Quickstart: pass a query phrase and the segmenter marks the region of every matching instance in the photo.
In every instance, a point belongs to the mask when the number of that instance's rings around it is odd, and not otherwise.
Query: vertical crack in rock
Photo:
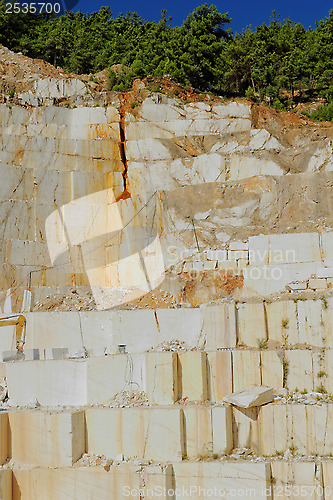
[[[157,316],[157,312],[158,311],[154,310],[154,315],[156,322],[157,328],[160,334],[160,328],[159,321]]]
[[[119,145],[121,162],[122,162],[124,168],[122,173],[123,179],[123,192],[118,196],[116,201],[123,200],[131,197],[131,195],[127,188],[128,182],[128,178],[127,174],[128,168],[126,154],[126,148],[125,125],[125,110],[122,104],[119,110],[120,119],[119,123],[120,135],[120,141]]]

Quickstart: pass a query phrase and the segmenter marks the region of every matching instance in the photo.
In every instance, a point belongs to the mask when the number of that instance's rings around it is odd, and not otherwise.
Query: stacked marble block
[[[317,300],[230,303],[195,309],[143,310],[90,313],[28,313],[27,318],[26,358],[39,348],[39,353],[53,351],[82,356],[84,346],[90,357],[78,359],[59,359],[21,362],[8,364],[7,374],[10,395],[18,404],[26,404],[35,399],[44,405],[71,404],[71,401],[79,405],[104,403],[126,386],[126,368],[129,362],[133,364],[135,384],[147,393],[150,403],[173,404],[177,399],[221,401],[223,397],[233,391],[241,390],[252,384],[310,392],[320,387],[333,394],[332,372],[333,342],[333,298]],[[184,340],[190,350],[184,353],[160,352],[145,352],[155,344],[171,341],[174,337]],[[8,339],[5,334],[1,340],[2,346],[8,348],[12,342],[13,331],[8,329]],[[117,345],[125,345],[128,354],[110,354],[118,349]],[[138,328],[143,329],[144,334],[137,336]],[[162,386],[151,388],[151,381]],[[39,384],[40,380],[48,380],[47,385]],[[101,346],[91,345],[99,341]],[[68,392],[63,395],[63,386]],[[44,324],[49,324],[46,332]]]
[[[247,494],[255,498],[274,498],[274,493],[278,493],[280,498],[297,498],[301,490],[304,498],[322,499],[331,498],[333,469],[331,460],[317,463],[302,461],[297,462],[277,461],[270,463],[241,462],[230,461],[225,463],[211,462],[176,463],[163,466],[148,465],[141,468],[134,465],[112,465],[106,469],[101,466],[63,468],[47,468],[17,469],[12,472],[10,469],[0,471],[0,491],[2,500],[16,499],[61,500],[65,498],[89,500],[97,497],[103,499],[118,498],[133,498],[137,500],[148,498],[147,493],[154,491],[163,499],[184,498],[184,493],[198,500],[206,491],[210,498],[241,498]],[[271,481],[274,477],[274,486]]]
[[[111,490],[116,498],[125,498],[127,489],[137,490],[133,498],[141,499],[139,490],[145,487],[179,491],[176,495],[165,493],[164,498],[182,498],[182,488],[191,488],[195,499],[199,497],[197,488],[224,490],[231,499],[237,489],[240,496],[245,488],[256,491],[256,498],[274,498],[274,493],[298,487],[308,492],[307,498],[330,498],[329,493],[332,483],[333,461],[327,458],[306,459],[310,455],[307,449],[300,448],[304,460],[282,460],[272,457],[256,461],[240,459],[218,459],[233,445],[224,440],[222,429],[226,428],[226,413],[231,413],[231,408],[213,407],[213,419],[210,408],[188,407],[184,408],[96,408],[84,410],[17,410],[2,413],[0,421],[1,437],[1,463],[5,464],[7,457],[12,458],[12,471],[6,464],[0,468],[0,495],[3,500],[15,499],[51,499],[76,498],[89,499],[99,492],[101,499],[109,499]],[[276,455],[275,444],[279,445],[278,452],[282,451],[281,426],[285,425],[283,420],[275,423],[277,432],[274,445],[271,436],[272,415],[266,415],[266,428],[260,418],[258,424],[248,411],[244,411],[242,419],[238,418],[238,434],[245,441],[239,444],[261,453],[256,447],[261,437],[264,455]],[[80,466],[75,464],[85,452],[114,459],[105,466]],[[294,423],[299,440],[292,441],[294,447],[305,440],[298,420]],[[219,499],[219,493],[208,495]],[[243,429],[247,426],[247,438]],[[123,458],[131,461],[121,463]],[[312,434],[313,443],[317,435]],[[261,427],[258,433],[257,424]]]
[[[223,396],[252,385],[270,385],[278,392],[281,387],[312,391],[322,383],[328,392],[332,392],[330,319],[332,307],[331,299],[313,301],[295,301],[233,303],[200,310],[175,310],[159,314],[161,330],[174,322],[182,329],[182,319],[192,314],[198,321],[201,314],[205,320],[205,341],[201,346],[182,352],[161,351],[133,352],[129,343],[126,347],[129,353],[103,355],[77,359],[29,360],[1,364],[2,374],[7,376],[9,397],[21,407],[0,413],[3,430],[3,462],[10,456],[13,461],[12,471],[6,466],[0,472],[0,487],[4,488],[1,498],[39,499],[91,498],[98,494],[102,498],[125,498],[129,488],[138,500],[144,488],[166,488],[164,498],[182,499],[183,489],[192,487],[192,498],[199,498],[199,487],[206,491],[206,495],[215,498],[221,497],[220,490],[228,497],[243,497],[248,490],[257,498],[289,497],[289,488],[295,498],[298,490],[309,498],[330,499],[333,468],[333,405],[324,402],[317,405],[275,402],[259,408],[242,409],[223,404]],[[122,391],[142,390],[147,394],[148,406],[109,408],[114,396]],[[107,457],[115,462],[109,467],[75,465],[83,453]],[[245,449],[261,457],[259,461],[229,457],[235,449]],[[128,311],[124,318],[131,316],[133,321],[147,311]],[[31,410],[22,407],[36,401],[42,406]],[[143,348],[148,339],[143,336],[137,342]],[[35,332],[35,340],[42,338]],[[55,322],[60,315],[54,314]]]
[[[186,261],[181,270],[194,276],[196,273],[216,270],[223,271],[227,274],[242,275],[244,279],[242,296],[249,297],[258,295],[267,297],[278,292],[289,292],[292,296],[297,293],[310,294],[314,292],[323,293],[331,289],[333,282],[332,253],[333,243],[333,231],[327,231],[323,232],[264,234],[249,237],[246,241],[227,241],[216,250],[206,250]]]
[[[11,362],[6,364],[6,373],[9,393],[9,397],[20,406],[30,405],[36,399],[42,406],[55,406],[59,405],[82,406],[94,404],[110,404],[115,395],[125,390],[130,392],[135,389],[145,392],[150,404],[172,405],[178,400],[219,403],[227,394],[245,389],[251,385],[260,385],[271,386],[277,391],[283,387],[293,390],[311,392],[323,387],[330,395],[333,391],[332,376],[333,351],[329,350],[324,352],[298,349],[290,350],[229,349],[217,351],[190,351],[183,353],[160,352],[128,355],[122,354],[74,360],[48,360]],[[134,372],[130,376],[130,364]]]
[[[278,401],[256,410],[243,410],[223,405],[223,396],[244,389],[251,385],[262,385],[273,386],[277,394],[283,385],[293,387],[296,383],[308,392],[317,390],[316,384],[327,382],[329,392],[332,377],[329,370],[324,377],[318,377],[317,364],[304,365],[303,354],[308,357],[309,351],[296,350],[289,353],[298,355],[293,361],[283,364],[282,352],[265,350],[235,350],[214,352],[190,351],[181,354],[166,352],[158,352],[131,356],[134,369],[131,381],[127,383],[128,370],[126,355],[107,356],[82,360],[29,361],[7,363],[6,371],[9,395],[12,401],[21,406],[29,406],[37,400],[42,407],[94,407],[88,410],[87,418],[101,422],[96,428],[101,429],[100,443],[107,447],[102,454],[109,455],[103,428],[106,421],[112,422],[113,436],[118,436],[121,428],[126,436],[131,436],[132,432],[143,437],[151,413],[158,416],[156,422],[163,422],[163,414],[172,427],[188,438],[190,434],[185,423],[201,422],[208,435],[200,434],[204,444],[196,451],[189,454],[187,444],[179,448],[178,453],[194,458],[205,451],[219,455],[214,445],[218,435],[224,444],[219,453],[229,452],[233,448],[248,447],[251,435],[251,449],[257,453],[267,455],[284,452],[297,441],[297,450],[306,449],[306,454],[328,455],[333,452],[333,406],[329,404],[314,405],[304,404],[283,404]],[[106,409],[98,406],[109,406],[115,396],[123,390],[130,392],[134,389],[145,391],[149,406],[132,409]],[[322,444],[316,433],[317,425],[323,432]],[[132,426],[131,411],[139,426]],[[267,432],[271,439],[259,440]],[[283,426],[285,440],[279,437]],[[302,433],[296,438],[293,431]],[[167,434],[172,433],[166,425]],[[128,454],[117,448],[119,453]]]

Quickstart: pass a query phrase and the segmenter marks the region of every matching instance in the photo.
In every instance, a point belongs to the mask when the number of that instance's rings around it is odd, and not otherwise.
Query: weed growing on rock
[[[282,328],[287,328],[289,323],[289,319],[285,318],[281,321]]]
[[[287,381],[289,370],[289,361],[285,358],[283,358],[283,388],[287,388]]]
[[[327,391],[322,382],[320,385],[320,386],[317,387],[316,392],[323,394],[327,394]]]
[[[265,349],[269,348],[268,347],[268,341],[265,339],[258,339],[257,337],[257,341],[258,347],[260,350]]]

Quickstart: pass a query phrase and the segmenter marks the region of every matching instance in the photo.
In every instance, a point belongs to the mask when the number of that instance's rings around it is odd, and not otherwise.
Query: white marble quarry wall
[[[38,107],[44,104],[47,100],[52,101],[55,99],[62,99],[77,96],[84,96],[87,92],[85,84],[80,80],[73,78],[55,79],[57,78],[45,78],[34,80],[33,85],[33,89],[18,95],[17,97],[22,105],[26,105]]]
[[[96,311],[78,312],[38,312],[24,313],[27,320],[26,340],[25,349],[29,350],[34,349],[68,348],[71,352],[80,352],[85,349],[92,350],[97,348],[110,353],[117,353],[119,345],[125,345],[128,352],[132,353],[145,351],[155,347],[164,342],[170,342],[175,339],[183,341],[188,348],[204,349],[211,351],[247,346],[251,348],[258,348],[259,343],[266,345],[270,342],[275,346],[281,348],[309,347],[333,349],[333,299],[329,297],[315,300],[309,299],[248,302],[227,302],[222,304],[196,308]],[[0,352],[13,350],[15,346],[15,329],[12,325],[1,329]]]
[[[149,434],[150,450],[145,458],[169,461],[180,461],[184,456],[195,459],[206,453],[209,457],[212,452],[221,455],[228,453],[234,448],[248,448],[260,455],[275,456],[283,454],[294,446],[304,458],[313,455],[330,456],[333,450],[332,405],[326,402],[315,406],[314,401],[287,403],[280,400],[260,407],[243,409],[222,404],[218,406],[200,405],[198,400],[188,398],[188,405],[174,405],[173,403],[132,408],[120,407],[97,407],[112,402],[116,389],[111,377],[111,386],[104,382],[104,387],[98,389],[98,383],[102,384],[101,373],[97,373],[96,368],[100,362],[105,366],[103,359],[95,358],[95,373],[89,369],[89,361],[38,361],[8,364],[8,375],[9,393],[11,400],[21,407],[37,399],[42,408],[36,410],[10,411],[9,416],[15,451],[13,457],[20,462],[36,465],[43,465],[40,461],[41,450],[29,457],[26,446],[19,444],[34,438],[28,432],[19,434],[20,427],[25,425],[38,435],[37,428],[46,425],[44,438],[36,443],[36,448],[45,447],[44,461],[53,466],[70,465],[77,452],[82,450],[83,435],[76,450],[71,450],[72,428],[80,434],[85,431],[83,412],[54,411],[63,406],[96,406],[86,410],[88,452],[113,458],[122,453],[129,458],[144,454],[144,437]],[[115,361],[112,369],[112,359],[105,359],[109,364],[108,374],[113,373],[119,383],[123,373],[117,373]],[[76,373],[70,365],[87,365],[87,375]],[[58,455],[52,453],[53,446],[57,451],[59,437],[64,439],[62,453]],[[6,415],[4,411],[1,416],[1,433],[6,436]],[[7,460],[6,440],[2,444],[2,464]],[[53,439],[52,429],[58,422],[60,435]],[[146,429],[147,419],[151,419],[151,428]],[[46,406],[53,407],[53,412],[44,411]],[[162,383],[159,390],[163,395]],[[195,374],[195,364],[191,373]],[[162,440],[157,439],[158,433]],[[168,434],[170,441],[167,445]]]
[[[324,290],[330,288],[333,275],[332,257],[333,253],[333,247],[331,243],[333,231],[319,233],[299,233],[262,235],[250,237],[248,241],[249,247],[249,266],[243,269],[244,277],[244,287],[264,296],[287,290],[291,291],[314,290]]]
[[[0,211],[0,232],[4,242],[1,251],[1,259],[4,265],[4,271],[1,275],[1,289],[24,282],[22,286],[27,286],[26,277],[30,271],[37,271],[52,266],[47,240],[45,221],[52,212],[77,199],[104,191],[112,193],[113,200],[123,192],[123,166],[119,154],[119,114],[117,108],[86,108],[69,109],[50,106],[29,110],[15,106],[10,108],[3,104],[0,108],[0,169],[2,181],[0,191],[1,204]],[[70,285],[74,277],[75,269],[71,268],[66,274],[58,275],[58,283]],[[48,278],[40,273],[37,282],[48,282]],[[82,270],[77,273],[77,278],[82,274]],[[89,284],[87,278],[83,283]],[[59,274],[54,270],[53,274]]]
[[[172,189],[183,186],[207,182],[235,180],[262,174],[269,175],[283,175],[283,169],[273,160],[253,156],[258,149],[278,151],[284,147],[266,131],[251,129],[251,106],[246,103],[235,103],[210,106],[204,103],[193,103],[182,106],[174,100],[168,98],[168,104],[156,104],[156,97],[145,99],[143,104],[134,117],[129,112],[125,116],[126,145],[129,170],[128,178],[131,191],[136,192],[146,185],[150,186],[151,190]],[[169,168],[165,168],[167,162]]]
[[[326,142],[324,159],[314,151],[313,167],[297,173],[281,159],[288,146],[270,131],[255,127],[250,103],[236,102],[215,104],[197,103],[183,104],[175,99],[165,98],[161,104],[154,94],[129,113],[123,106],[65,108],[53,106],[24,107],[0,105],[0,172],[3,179],[0,188],[0,233],[4,243],[0,251],[0,261],[3,265],[0,281],[0,290],[28,286],[31,271],[33,287],[87,286],[92,288],[97,308],[105,309],[143,295],[160,284],[167,268],[182,261],[184,252],[191,254],[207,252],[183,270],[205,271],[228,268],[244,274],[244,295],[269,295],[299,281],[314,278],[324,280],[327,287],[330,283],[331,236],[322,232],[319,243],[312,226],[307,234],[296,226],[292,208],[284,216],[284,208],[298,202],[305,188],[313,189],[313,197],[330,200],[330,145]],[[297,258],[277,263],[283,275],[279,280],[258,279],[251,274],[252,266],[261,272],[261,266],[271,267],[276,250],[295,251]],[[54,84],[64,94],[82,92],[74,79],[67,82],[41,80],[35,90],[52,96]],[[315,225],[318,210],[309,199],[304,218]],[[330,225],[330,204],[320,205],[319,209]],[[250,252],[256,249],[265,253],[262,262]],[[292,219],[292,230],[297,234],[282,234],[290,226],[288,217]],[[223,263],[224,258],[212,256],[215,251],[225,253],[227,264]],[[283,227],[275,228],[276,211],[283,214],[277,221]],[[323,281],[310,284],[308,288],[323,287]],[[272,226],[277,234],[269,234]],[[316,188],[310,187],[317,178]],[[300,193],[293,192],[298,184]]]
[[[249,249],[249,265],[243,269],[244,279],[244,287],[264,296],[287,290],[294,291],[309,290],[323,290],[330,288],[333,271],[331,257],[333,250],[333,246],[328,243],[332,231],[325,233],[306,233],[272,234],[250,237],[248,241]]]
[[[203,496],[214,498],[234,498],[251,497],[259,499],[271,499],[275,497],[288,498],[295,498],[299,496],[298,492],[302,492],[304,497],[322,500],[324,491],[326,499],[330,497],[332,489],[332,482],[331,478],[332,462],[328,459],[316,463],[312,462],[288,460],[259,463],[244,460],[240,461],[230,460],[223,462],[181,462],[165,467],[153,465],[144,466],[142,471],[136,466],[128,464],[112,465],[107,473],[102,465],[98,466],[51,469],[42,468],[7,470],[1,471],[1,484],[8,495],[3,500],[11,499],[11,483],[13,483],[14,500],[20,497],[14,495],[18,490],[23,498],[35,498],[35,500],[44,500],[45,497],[60,500],[67,497],[74,498],[75,494],[86,500],[97,494],[101,500],[109,500],[111,490],[116,499],[130,494],[133,499],[139,500],[143,492],[167,492],[162,498],[180,500],[185,498],[183,493],[199,498]]]
[[[68,97],[74,95],[86,94],[86,88],[85,84],[81,81],[77,79],[61,79],[61,80],[54,78],[45,78],[43,79],[35,80],[34,85],[34,92],[37,97],[44,97],[57,98]]]
[[[169,342],[176,338],[181,339],[190,347],[203,347],[205,339],[212,350],[221,347],[232,347],[236,345],[235,308],[233,304],[222,304],[224,305],[199,308],[177,309],[139,310],[127,310],[47,313],[41,312],[24,313],[27,320],[26,342],[25,349],[32,349],[36,348],[43,349],[62,347],[67,347],[73,350],[92,349],[96,346],[107,347],[113,352],[117,352],[118,345],[125,344],[128,352],[142,352],[164,342]],[[14,348],[14,327],[10,326],[2,329],[0,351],[10,350]]]
[[[224,271],[230,275],[239,275],[244,277],[242,295],[244,297],[257,296],[268,296],[280,292],[329,291],[333,283],[333,231],[319,233],[298,233],[263,234],[256,236],[250,236],[247,240],[237,241],[228,239],[213,249],[207,249],[199,253],[194,249],[190,252],[182,254],[180,249],[180,255],[187,258],[181,270],[193,277],[197,274],[209,271]]]

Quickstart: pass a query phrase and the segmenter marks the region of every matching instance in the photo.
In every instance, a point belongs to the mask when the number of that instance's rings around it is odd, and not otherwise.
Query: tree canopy
[[[134,77],[169,75],[172,79],[181,84],[189,85],[201,91],[209,90],[216,94],[248,96],[267,100],[276,107],[282,106],[286,93],[292,104],[296,92],[307,89],[321,94],[330,103],[333,99],[333,10],[312,29],[306,29],[301,23],[292,23],[289,19],[281,21],[274,11],[269,21],[253,29],[248,27],[238,34],[233,34],[228,26],[231,20],[228,13],[220,13],[215,5],[202,4],[188,15],[181,26],[172,27],[167,12],[163,10],[159,21],[146,21],[136,13],[121,14],[115,19],[109,7],[103,7],[98,11],[90,14],[68,11],[60,16],[44,14],[6,14],[5,0],[0,0],[0,43],[15,51],[19,51],[31,57],[43,59],[68,71],[79,73],[95,73],[114,64],[121,64],[130,69],[126,74],[110,75],[110,86],[122,90],[126,89]]]

